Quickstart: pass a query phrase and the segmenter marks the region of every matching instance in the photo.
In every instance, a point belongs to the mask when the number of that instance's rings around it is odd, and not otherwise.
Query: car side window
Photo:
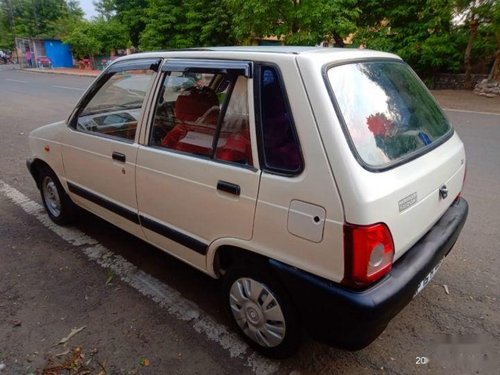
[[[249,126],[248,91],[247,92],[248,79],[240,75],[235,82],[222,123],[220,137],[219,146],[216,153],[216,159],[235,162],[248,165],[252,165],[252,157]]]
[[[303,167],[303,162],[300,147],[285,94],[283,84],[276,68],[269,66],[262,66],[260,72],[260,114],[262,154],[263,158],[263,165],[267,170],[288,175],[299,173]]]
[[[144,105],[146,95],[153,81],[155,73],[152,69],[143,69],[135,70],[131,69],[122,71],[109,73],[105,82],[85,106],[79,113],[76,125],[77,130],[109,136],[124,140],[133,141],[136,133],[137,127]]]
[[[245,165],[252,165],[252,159],[248,126],[248,109],[247,78],[229,71],[204,71],[197,68],[196,73],[187,71],[181,72],[169,72],[164,79],[157,102],[150,141],[150,145],[187,153]]]

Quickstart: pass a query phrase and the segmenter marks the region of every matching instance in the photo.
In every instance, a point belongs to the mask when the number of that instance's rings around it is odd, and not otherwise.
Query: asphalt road
[[[500,263],[498,250],[500,221],[500,115],[452,110],[448,113],[467,148],[467,180],[463,194],[470,203],[469,218],[459,240],[429,286],[393,320],[382,336],[366,349],[353,353],[331,348],[308,340],[295,357],[284,361],[273,361],[261,358],[239,341],[220,307],[217,282],[90,214],[83,214],[78,224],[64,232],[49,224],[40,208],[39,194],[24,165],[28,154],[28,133],[40,125],[66,118],[92,79],[80,77],[31,73],[0,69],[0,373],[13,374],[33,373],[62,362],[70,356],[64,351],[79,346],[91,365],[104,367],[108,373],[126,374],[195,373],[234,373],[331,374],[335,373],[370,374],[376,372],[393,374],[448,373],[462,374],[495,373],[500,365]],[[67,341],[67,346],[56,344],[74,328],[86,327]]]

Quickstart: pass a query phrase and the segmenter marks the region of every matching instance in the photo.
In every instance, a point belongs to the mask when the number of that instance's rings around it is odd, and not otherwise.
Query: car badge
[[[402,212],[406,210],[412,206],[416,203],[417,203],[418,198],[417,197],[417,193],[415,192],[402,199],[398,202],[399,210],[399,212]]]

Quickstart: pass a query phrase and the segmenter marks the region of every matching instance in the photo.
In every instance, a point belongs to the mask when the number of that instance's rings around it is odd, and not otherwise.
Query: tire
[[[224,279],[224,293],[225,307],[241,335],[251,346],[264,355],[273,358],[285,358],[294,354],[301,342],[301,329],[298,317],[289,297],[281,284],[272,277],[271,269],[264,263],[248,263],[244,265],[238,264],[230,268]]]
[[[74,221],[74,205],[65,191],[54,172],[49,168],[45,166],[41,167],[38,175],[39,179],[39,186],[43,204],[51,220],[55,223],[62,226],[70,224]]]

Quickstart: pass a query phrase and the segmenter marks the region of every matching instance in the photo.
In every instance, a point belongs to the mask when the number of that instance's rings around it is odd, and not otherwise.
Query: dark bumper
[[[464,225],[468,212],[468,204],[463,198],[451,206],[433,228],[395,263],[389,275],[370,288],[362,291],[356,291],[289,266],[277,261],[270,262],[289,292],[301,316],[306,329],[316,339],[332,345],[352,350],[359,350],[368,345],[380,335],[392,318],[412,300],[419,284],[440,261],[449,253],[456,241]]]

